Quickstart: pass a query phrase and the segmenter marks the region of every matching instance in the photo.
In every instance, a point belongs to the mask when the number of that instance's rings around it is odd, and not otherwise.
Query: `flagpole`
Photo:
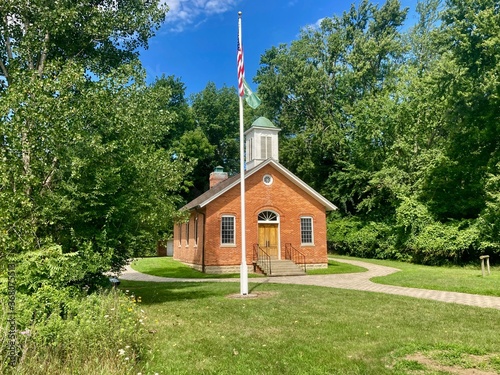
[[[240,177],[241,199],[241,255],[240,278],[240,291],[241,295],[248,295],[248,271],[246,257],[246,222],[245,199],[245,184],[244,151],[244,135],[243,96],[239,94],[239,109],[240,131]],[[239,48],[242,48],[242,36],[241,18],[242,14],[241,10],[238,14],[238,28]]]

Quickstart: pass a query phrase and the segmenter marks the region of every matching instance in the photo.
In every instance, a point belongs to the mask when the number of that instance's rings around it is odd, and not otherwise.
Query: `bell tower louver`
[[[274,159],[275,161],[279,162],[278,132],[282,130],[273,125],[271,121],[264,117],[259,117],[245,133],[246,141],[246,169],[249,170],[253,168],[262,162],[270,158]]]

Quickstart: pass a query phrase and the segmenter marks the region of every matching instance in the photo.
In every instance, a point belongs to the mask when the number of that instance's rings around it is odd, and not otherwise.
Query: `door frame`
[[[257,215],[257,244],[259,241],[259,232],[261,224],[266,225],[272,224],[277,226],[277,259],[281,261],[281,242],[280,219],[280,215],[276,211],[272,210],[261,210]],[[275,215],[275,220],[269,218],[270,215],[265,215],[265,213],[271,213]]]

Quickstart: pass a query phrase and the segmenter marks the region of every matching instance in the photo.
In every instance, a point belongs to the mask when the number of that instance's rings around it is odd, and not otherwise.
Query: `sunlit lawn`
[[[131,265],[134,270],[147,274],[163,277],[176,278],[199,278],[203,279],[226,278],[238,278],[240,274],[207,274],[196,270],[170,257],[153,257],[149,258],[141,258],[134,261]],[[259,275],[249,275],[249,277],[256,277]]]
[[[153,257],[149,258],[143,258],[135,260],[131,265],[133,269],[146,274],[157,276],[173,278],[202,278],[206,279],[217,278],[237,278],[241,276],[238,273],[234,274],[207,274],[196,270],[170,257]],[[320,274],[343,273],[362,272],[366,270],[364,268],[329,260],[328,268],[324,269],[312,270],[307,271],[308,274]],[[263,275],[259,275],[250,273],[249,277],[260,277]]]
[[[345,263],[337,262],[332,259],[328,259],[328,267],[323,269],[307,270],[307,274],[310,275],[334,274],[354,273],[361,272],[365,272],[366,268],[359,267],[357,266]]]
[[[272,374],[444,374],[405,356],[419,352],[452,366],[477,366],[488,374],[500,373],[500,336],[494,327],[499,318],[499,311],[382,294],[309,286],[271,284],[254,278],[250,283],[251,294],[259,296],[252,298],[229,298],[234,294],[238,295],[239,287],[237,283],[154,283],[123,281],[121,287],[142,297],[141,307],[147,313],[146,326],[150,332],[149,353],[145,355],[139,369],[144,374]],[[468,358],[481,358],[480,364],[472,365]],[[424,370],[420,372],[411,372],[419,368]]]
[[[139,365],[142,373],[179,374],[447,374],[446,368],[451,371],[479,369],[484,374],[500,374],[500,337],[492,326],[499,318],[499,310],[449,304],[406,297],[319,287],[273,284],[264,280],[252,279],[249,286],[252,298],[240,298],[238,283],[151,283],[123,281],[121,286],[142,297],[141,307],[146,311],[148,328],[151,332],[150,352]],[[373,280],[387,284],[495,295],[499,295],[499,268],[492,268],[492,275],[482,278],[480,269],[453,267],[431,267],[388,261],[358,259],[402,269],[395,274]],[[146,258],[135,262],[134,269],[159,276],[192,278],[215,276],[203,274],[169,258]],[[309,274],[361,272],[365,269],[330,260],[328,269],[308,271]],[[425,364],[414,358],[426,358]]]
[[[383,284],[417,288],[450,291],[496,296],[500,296],[500,266],[492,267],[490,275],[483,277],[479,261],[476,267],[471,266],[463,267],[435,267],[418,265],[394,261],[366,259],[349,257],[340,257],[338,258],[352,259],[388,266],[400,269],[401,271],[388,276],[372,278],[372,281]]]
[[[395,261],[369,259],[349,257],[337,257],[340,258],[358,260],[397,268],[402,270],[388,276],[372,278],[372,281],[383,284],[418,288],[460,292],[496,296],[500,296],[500,266],[491,267],[491,275],[483,277],[481,272],[480,265],[476,267],[435,267],[418,265]],[[159,276],[177,278],[238,278],[240,274],[227,274],[217,275],[205,274],[195,270],[170,257],[153,257],[139,259],[132,263],[132,268],[143,273]],[[364,268],[338,262],[330,257],[328,269],[308,270],[307,274],[311,275],[340,273],[364,272]],[[254,274],[248,274],[251,278],[261,276]]]

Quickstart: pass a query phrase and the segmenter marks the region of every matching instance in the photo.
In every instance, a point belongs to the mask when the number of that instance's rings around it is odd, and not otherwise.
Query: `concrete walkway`
[[[268,283],[291,284],[310,285],[335,288],[374,292],[412,297],[479,307],[488,308],[500,309],[500,297],[487,296],[463,293],[440,291],[394,286],[372,283],[370,279],[377,276],[385,276],[399,271],[399,269],[377,265],[361,261],[341,259],[335,258],[335,261],[359,266],[367,269],[367,272],[344,274],[320,275],[316,275],[281,277],[273,277],[254,279],[249,279],[249,283]],[[126,271],[123,272],[119,279],[138,281],[161,282],[239,282],[239,279],[183,279],[159,277],[140,273],[127,266]]]

